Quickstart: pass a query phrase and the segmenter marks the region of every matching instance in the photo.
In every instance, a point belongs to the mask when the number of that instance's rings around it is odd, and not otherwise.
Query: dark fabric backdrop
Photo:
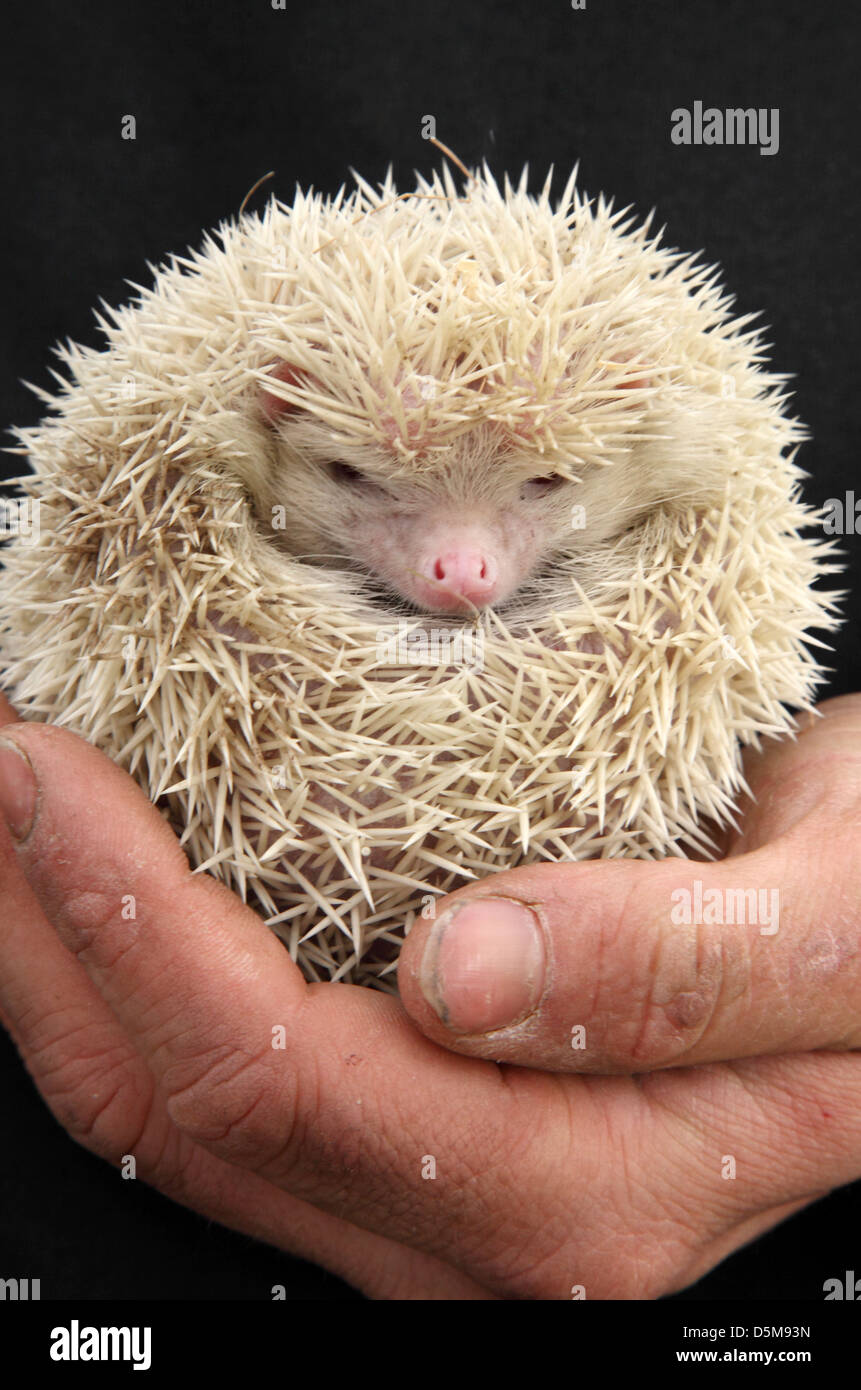
[[[49,386],[50,346],[64,336],[99,345],[92,310],[100,296],[115,303],[147,275],[146,262],[197,243],[203,229],[234,213],[254,180],[274,168],[270,189],[289,202],[296,182],[333,192],[354,167],[375,182],[391,162],[402,187],[440,158],[420,137],[422,116],[435,115],[439,136],[469,164],[486,158],[497,175],[530,164],[534,189],[554,162],[558,189],[578,158],[581,185],[646,213],[654,205],[671,243],[721,263],[740,312],[762,310],[777,370],[797,373],[795,409],[813,433],[802,452],[809,501],[820,503],[856,485],[853,403],[859,364],[856,113],[860,23],[852,8],[777,0],[594,0],[578,11],[566,0],[385,0],[360,4],[222,0],[208,5],[147,0],[71,5],[45,1],[3,13],[3,79],[0,427],[35,422],[40,407],[20,379]],[[336,1279],[189,1214],[75,1147],[46,1112],[6,1038],[0,1041],[0,1277],[41,1276],[43,1297],[266,1299],[273,1284],[286,1283],[291,1298],[342,1299],[358,1296]],[[834,1194],[723,1264],[682,1298],[822,1297],[823,1280],[860,1265],[857,1188]],[[706,106],[780,108],[780,147],[772,157],[746,147],[676,146],[670,141],[670,112],[700,99]],[[835,641],[833,693],[859,688],[856,629],[849,622]],[[859,540],[848,536],[849,582],[858,589]],[[121,139],[121,120],[135,115],[137,139]]]

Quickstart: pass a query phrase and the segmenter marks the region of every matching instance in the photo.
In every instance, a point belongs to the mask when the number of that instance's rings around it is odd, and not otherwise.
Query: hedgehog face
[[[460,614],[487,607],[502,608],[527,595],[531,607],[548,588],[555,562],[575,556],[595,574],[607,545],[657,511],[700,507],[717,500],[725,484],[713,445],[722,424],[724,402],[661,391],[652,406],[652,433],[641,433],[641,413],[630,411],[631,436],[598,463],[569,454],[544,463],[520,441],[494,423],[479,424],[422,459],[420,467],[399,462],[390,447],[332,430],[309,412],[295,408],[275,412],[264,404],[259,447],[253,452],[266,463],[243,472],[258,521],[283,551],[304,563],[351,570],[367,579],[366,596],[379,605],[442,614]]]
[[[269,520],[273,539],[292,557],[313,564],[348,568],[367,577],[369,590],[400,605],[438,614],[455,614],[505,604],[544,563],[570,544],[572,506],[578,484],[547,468],[540,474],[492,429],[477,429],[462,436],[443,452],[436,468],[418,476],[393,471],[391,456],[372,448],[333,443],[319,424],[293,416],[278,428],[272,461],[257,490],[256,509],[261,521]]]

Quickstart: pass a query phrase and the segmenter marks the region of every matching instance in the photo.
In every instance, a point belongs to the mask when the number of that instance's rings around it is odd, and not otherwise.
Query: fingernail
[[[484,1033],[517,1023],[534,1010],[543,992],[546,967],[545,941],[537,915],[523,904],[507,899],[483,898],[452,907],[437,921],[426,945],[420,972],[420,984],[425,997],[448,1028],[467,1033]]]
[[[16,840],[23,840],[29,834],[35,817],[37,793],[37,783],[32,766],[25,752],[14,743],[5,739],[0,739],[0,809],[11,834]]]

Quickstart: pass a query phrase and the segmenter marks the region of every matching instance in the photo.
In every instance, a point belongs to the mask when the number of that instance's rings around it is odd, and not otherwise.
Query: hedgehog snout
[[[471,606],[480,607],[494,602],[499,588],[500,567],[489,545],[482,546],[466,540],[452,541],[446,537],[448,543],[431,547],[422,557],[416,582],[416,598],[425,606],[435,611],[449,611]]]

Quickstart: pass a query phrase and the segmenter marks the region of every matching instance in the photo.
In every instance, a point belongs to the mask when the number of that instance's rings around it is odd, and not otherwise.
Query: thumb
[[[726,860],[713,864],[674,859],[659,862],[615,861],[531,865],[497,875],[443,899],[432,921],[417,920],[406,941],[399,965],[399,986],[404,1005],[421,1031],[456,1053],[550,1070],[589,1072],[632,1072],[766,1054],[861,1046],[861,888],[855,872],[861,841],[861,699],[831,702],[827,719],[751,761],[747,781],[761,796],[746,822],[747,829]]]

